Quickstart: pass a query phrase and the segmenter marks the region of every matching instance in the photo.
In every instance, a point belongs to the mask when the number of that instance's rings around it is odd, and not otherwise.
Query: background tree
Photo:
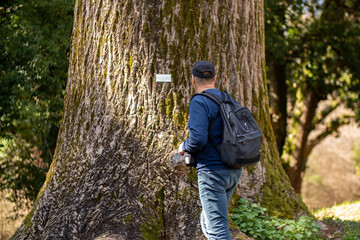
[[[263,133],[263,157],[258,165],[245,170],[237,195],[259,202],[275,215],[291,217],[306,212],[306,207],[295,195],[282,168],[276,147],[269,117],[265,71],[263,1],[154,1],[77,1],[75,6],[75,17],[73,30],[69,72],[63,116],[54,157],[44,185],[38,196],[34,207],[16,233],[14,239],[29,238],[33,239],[53,237],[90,239],[105,237],[132,239],[193,239],[201,234],[198,221],[199,207],[196,184],[196,173],[187,169],[173,169],[169,159],[171,153],[186,136],[186,124],[188,117],[188,106],[193,92],[190,82],[191,64],[200,59],[207,59],[215,64],[220,88],[230,91],[238,101],[251,109],[259,122]],[[155,83],[155,73],[172,73],[172,83]]]
[[[359,25],[359,3],[355,1],[290,1],[278,2],[267,0],[268,15],[266,28],[267,32],[267,58],[268,70],[271,81],[271,94],[272,98],[271,105],[274,112],[273,117],[273,123],[274,129],[282,129],[275,131],[278,147],[284,161],[284,166],[295,190],[300,193],[303,174],[306,168],[307,159],[312,149],[326,137],[336,131],[342,125],[348,123],[351,116],[345,115],[334,118],[327,117],[342,103],[346,103],[348,107],[356,109],[359,104],[358,100],[359,78],[359,70],[353,66],[359,61],[358,51],[360,42]],[[319,102],[331,98],[330,104],[320,109]],[[288,139],[284,143],[284,133],[286,124],[287,128],[286,135]],[[289,121],[285,124],[284,115],[289,114]],[[322,130],[310,135],[316,127]],[[278,66],[283,62],[285,66]],[[287,96],[283,96],[285,91]]]
[[[287,37],[287,33],[292,27],[289,23],[299,20],[298,16],[301,16],[302,10],[302,5],[295,10],[297,11],[292,11],[292,6],[297,6],[299,5],[294,3],[300,3],[303,1],[281,1],[265,0],[265,46],[266,54],[267,76],[269,80],[269,96],[271,111],[270,111],[273,128],[279,153],[282,154],[287,134],[287,120],[288,116],[287,109],[288,87],[287,85],[288,74],[287,67],[291,61],[292,57],[291,52],[298,44],[299,40],[294,33],[291,38]]]
[[[352,158],[353,159],[356,170],[357,175],[360,175],[360,144],[359,142],[355,142],[354,144]]]
[[[23,201],[28,202],[34,201],[43,183],[54,153],[57,135],[59,129],[67,76],[69,45],[73,19],[74,0],[61,0],[51,1],[47,0],[27,1],[18,0],[16,1],[1,1],[0,6],[0,19],[1,23],[0,46],[0,133],[0,149],[2,157],[0,161],[0,190],[10,190],[9,200],[16,203],[18,207],[23,207]]]

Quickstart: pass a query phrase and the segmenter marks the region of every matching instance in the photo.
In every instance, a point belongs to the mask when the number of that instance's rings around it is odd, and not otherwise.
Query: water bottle
[[[188,152],[184,152],[184,159],[185,163],[187,166],[191,166],[192,165],[192,161],[191,156]]]

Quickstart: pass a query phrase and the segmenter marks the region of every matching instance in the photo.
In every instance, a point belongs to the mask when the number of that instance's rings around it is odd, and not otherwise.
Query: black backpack
[[[222,161],[227,166],[233,168],[238,168],[254,164],[260,160],[261,150],[261,140],[262,136],[261,131],[258,126],[249,109],[235,102],[227,92],[222,92],[222,100],[217,95],[207,92],[204,92],[193,95],[202,95],[208,97],[220,106],[219,112],[213,121],[209,124],[209,130],[220,114],[223,122],[223,142],[218,146],[209,136],[208,141],[212,143],[219,153]]]

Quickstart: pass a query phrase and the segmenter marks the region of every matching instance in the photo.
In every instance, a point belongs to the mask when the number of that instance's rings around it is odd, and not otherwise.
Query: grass
[[[360,240],[360,200],[355,202],[345,202],[335,206],[328,208],[324,208],[313,213],[316,218],[320,220],[329,227],[332,227],[339,230],[336,234],[336,231],[332,234],[334,238],[331,239],[354,240]]]

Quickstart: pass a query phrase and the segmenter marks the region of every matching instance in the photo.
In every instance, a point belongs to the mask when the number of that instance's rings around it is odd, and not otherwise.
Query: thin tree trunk
[[[269,76],[270,90],[270,95],[269,93],[270,99],[270,105],[272,109],[271,115],[272,125],[274,132],[275,138],[280,157],[283,151],[283,148],[287,134],[287,95],[286,72],[286,63],[279,63],[276,61],[271,61],[268,65],[270,66],[271,70],[270,69],[271,75]]]
[[[293,155],[294,157],[290,163],[290,165],[287,170],[287,174],[289,177],[291,184],[296,192],[299,193],[301,192],[301,188],[303,177],[305,171],[306,165],[307,160],[310,153],[307,148],[308,144],[308,139],[310,132],[314,129],[313,122],[318,104],[321,100],[321,96],[317,93],[309,90],[305,104],[306,108],[305,108],[301,118],[300,123],[298,139],[295,151]]]
[[[259,164],[244,171],[240,185],[235,195],[251,199],[262,204],[274,214],[291,217],[306,212],[307,208],[295,195],[281,166],[270,121],[265,73],[263,1],[93,1],[77,0],[75,8],[75,19],[73,31],[69,73],[63,117],[54,158],[45,183],[32,210],[16,233],[13,239],[94,239],[107,237],[117,239],[200,239],[201,233],[199,222],[200,205],[197,190],[196,173],[187,169],[174,169],[169,160],[171,153],[187,136],[186,125],[188,117],[188,106],[193,92],[190,81],[190,71],[193,63],[201,59],[212,61],[216,67],[219,87],[228,90],[238,101],[251,109],[259,123],[263,133],[262,159]],[[156,73],[171,73],[172,83],[155,83]]]
[[[301,189],[304,175],[306,170],[307,160],[314,147],[322,141],[328,136],[337,131],[339,127],[349,123],[349,119],[353,117],[352,115],[344,114],[339,117],[333,118],[330,120],[326,120],[326,117],[330,114],[337,108],[338,104],[334,105],[330,105],[325,108],[319,113],[321,117],[316,119],[315,115],[317,114],[319,102],[325,100],[325,96],[320,92],[307,91],[307,95],[305,103],[305,110],[302,114],[300,120],[300,124],[297,128],[298,133],[294,141],[296,144],[295,150],[290,158],[290,163],[286,170],[292,185],[294,189],[297,193],[301,193]],[[318,131],[314,134],[310,134],[315,128],[315,126],[322,126],[321,125],[326,126],[322,131]]]

